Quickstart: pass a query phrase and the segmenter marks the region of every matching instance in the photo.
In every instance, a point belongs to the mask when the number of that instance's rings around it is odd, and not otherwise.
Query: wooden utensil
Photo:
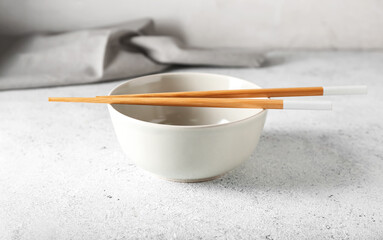
[[[250,89],[228,90],[201,91],[179,92],[150,93],[140,94],[119,95],[103,96],[98,96],[96,97],[109,98],[134,97],[177,97],[200,98],[204,97],[213,98],[246,98],[269,97],[286,97],[309,96],[336,95],[342,95],[365,94],[367,93],[367,86],[333,86],[331,87],[309,87],[287,88],[274,88]]]
[[[133,97],[107,98],[99,97],[93,98],[59,97],[53,97],[48,100],[54,102],[72,102],[95,103],[120,104],[141,105],[179,106],[192,107],[207,107],[230,108],[250,108],[273,109],[295,109],[318,110],[331,110],[331,103],[327,101],[320,101],[316,102],[312,101],[299,101],[260,99],[246,99],[224,98],[175,98],[173,97],[169,98],[149,97]]]

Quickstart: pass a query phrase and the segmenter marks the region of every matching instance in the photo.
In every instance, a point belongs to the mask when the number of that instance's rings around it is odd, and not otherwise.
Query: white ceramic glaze
[[[247,159],[254,150],[257,144],[265,122],[267,111],[260,109],[199,108],[194,107],[142,106],[112,104],[108,106],[116,134],[123,150],[139,167],[163,178],[176,181],[190,182],[208,180],[220,175],[234,168]],[[228,76],[199,73],[166,73],[164,74],[150,75],[130,80],[118,86],[111,91],[110,95],[137,93],[180,91],[223,90],[228,89],[259,88],[251,82]]]

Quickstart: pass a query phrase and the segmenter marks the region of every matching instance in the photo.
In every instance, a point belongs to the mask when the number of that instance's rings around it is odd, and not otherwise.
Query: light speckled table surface
[[[189,239],[383,239],[383,52],[308,52],[290,53],[270,53],[268,66],[260,69],[208,68],[176,69],[172,71],[193,71],[225,74],[253,81],[264,87],[274,87],[367,84],[370,92],[367,96],[326,97],[334,102],[333,111],[270,111],[260,143],[251,158],[235,170],[214,181],[195,184],[174,183],[152,177],[136,167],[120,150],[105,105],[47,103],[47,96],[91,96],[104,94],[123,81],[118,81],[100,84],[0,92],[0,239]]]

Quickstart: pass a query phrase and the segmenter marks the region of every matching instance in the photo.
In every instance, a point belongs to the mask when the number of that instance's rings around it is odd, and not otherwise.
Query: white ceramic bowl
[[[257,109],[205,108],[189,107],[148,106],[112,104],[108,106],[111,117],[117,137],[125,153],[141,168],[156,175],[169,180],[187,182],[193,182],[209,180],[219,176],[234,168],[248,158],[254,150],[259,140],[267,114],[267,110]],[[256,88],[260,88],[251,82],[228,76],[200,73],[165,73],[136,78],[128,81],[118,86],[111,91],[110,95],[175,91],[193,91]]]

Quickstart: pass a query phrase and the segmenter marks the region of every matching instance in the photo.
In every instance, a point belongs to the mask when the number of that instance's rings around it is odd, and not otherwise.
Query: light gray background
[[[382,124],[383,52],[293,53],[271,53],[268,67],[257,69],[213,68],[177,69],[177,71],[195,71],[225,74],[249,80],[264,87],[277,87],[366,84],[370,88],[367,96],[339,96],[320,98],[334,101],[334,111],[296,111],[270,110],[260,142],[252,157],[238,168],[214,181],[195,184],[187,184],[168,182],[148,175],[138,168],[122,153],[112,129],[106,106],[97,104],[47,103],[48,96],[93,96],[105,94],[122,81],[99,84],[29,90],[8,91],[0,93],[0,239],[201,239],[383,239],[383,133]]]
[[[268,66],[261,69],[204,68],[175,70],[221,73],[253,81],[264,87],[367,84],[370,90],[368,96],[327,98],[335,102],[333,112],[303,111],[270,111],[259,145],[251,158],[238,168],[215,181],[197,184],[183,184],[164,181],[146,174],[135,166],[120,150],[105,106],[86,104],[56,104],[45,101],[50,96],[91,96],[104,94],[122,81],[101,84],[0,92],[0,239],[134,239],[139,238],[160,239],[213,238],[228,239],[383,239],[383,135],[382,124],[383,52],[367,52],[331,52],[271,53]],[[79,0],[73,1],[29,0],[20,1],[0,0],[0,34],[21,34],[39,31],[66,31],[106,25],[143,17],[153,17],[160,33],[172,34],[181,38],[191,45],[209,47],[249,47],[264,50],[272,48],[325,49],[383,49],[383,2],[379,0],[306,0],[276,0],[244,0],[240,1],[216,0],[177,1],[173,0],[152,1],[146,0]]]
[[[383,48],[383,1],[379,0],[271,0],[198,0],[188,1],[166,0],[157,1],[151,0],[73,0],[69,1],[59,0],[24,0],[20,1],[8,0],[0,0],[0,33],[7,34],[23,33],[37,31],[59,31],[79,29],[116,23],[133,19],[151,17],[156,21],[159,32],[178,36],[191,45],[206,47],[249,47],[263,50],[279,48],[344,49],[370,49]]]

